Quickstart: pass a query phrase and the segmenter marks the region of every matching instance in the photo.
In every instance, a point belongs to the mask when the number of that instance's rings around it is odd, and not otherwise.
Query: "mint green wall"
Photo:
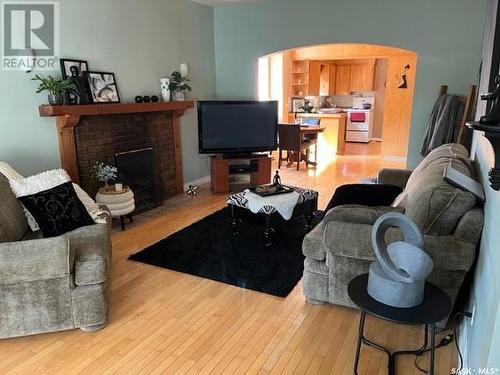
[[[254,58],[284,49],[315,44],[345,42],[380,44],[408,49],[418,53],[417,78],[409,150],[409,165],[413,167],[419,159],[418,155],[427,120],[441,84],[448,84],[451,92],[466,93],[469,84],[475,83],[480,60],[486,0],[376,0],[307,0],[274,0],[254,3],[216,7],[214,21],[216,54],[217,96],[223,98],[248,98],[254,95]]]
[[[60,2],[61,18],[61,56],[66,57],[82,58],[88,60],[91,69],[115,72],[122,101],[133,101],[135,94],[159,94],[159,78],[167,75],[178,68],[180,62],[188,62],[193,85],[192,97],[213,97],[215,93],[215,71],[214,54],[213,9],[184,0],[84,0],[65,0]],[[34,84],[30,81],[31,73],[0,71],[0,160],[8,162],[25,174],[60,166],[54,119],[43,119],[38,117],[37,106],[46,101],[45,95],[34,94]],[[181,122],[185,182],[208,174],[207,164],[197,155],[197,126],[195,109],[187,111]]]

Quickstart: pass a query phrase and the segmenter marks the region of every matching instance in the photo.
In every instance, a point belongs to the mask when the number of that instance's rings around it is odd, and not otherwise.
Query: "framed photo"
[[[115,78],[114,73],[105,72],[86,71],[84,74],[88,87],[89,96],[92,103],[120,103],[120,99],[118,90]]]
[[[303,112],[303,111],[300,107],[304,105],[304,98],[300,97],[291,97],[291,99],[290,108],[291,112]]]
[[[82,60],[68,59],[62,59],[61,57],[60,61],[61,71],[63,80],[67,79],[68,77],[72,76],[72,69],[70,68],[74,67],[78,68],[79,76],[83,78],[83,72],[88,71],[88,65],[87,61]]]

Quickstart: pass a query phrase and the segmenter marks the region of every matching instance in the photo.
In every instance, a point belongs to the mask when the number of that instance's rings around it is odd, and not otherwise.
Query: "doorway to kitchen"
[[[318,136],[318,165],[317,170],[321,171],[321,165],[330,163],[339,155],[352,155],[360,158],[377,157],[390,160],[405,161],[407,154],[416,69],[417,56],[415,52],[403,49],[378,45],[341,43],[337,44],[316,45],[291,49],[260,57],[257,62],[257,84],[256,96],[261,100],[279,100],[279,118],[281,123],[298,124],[323,127],[324,131]]]

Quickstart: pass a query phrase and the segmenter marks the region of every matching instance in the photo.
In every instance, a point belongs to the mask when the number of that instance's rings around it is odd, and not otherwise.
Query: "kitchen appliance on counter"
[[[347,110],[346,142],[356,142],[367,143],[371,141],[373,129],[373,119],[374,115],[373,110],[375,99],[370,97],[361,97],[357,98],[353,98],[353,108]],[[371,107],[368,109],[364,108]]]

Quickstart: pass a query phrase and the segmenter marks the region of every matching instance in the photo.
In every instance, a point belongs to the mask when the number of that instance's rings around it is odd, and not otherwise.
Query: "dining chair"
[[[278,164],[279,169],[283,160],[293,164],[293,158],[297,163],[297,171],[300,167],[301,155],[303,150],[309,148],[310,144],[307,142],[303,141],[301,133],[301,128],[300,124],[279,124],[278,127],[279,149]],[[287,151],[287,156],[283,158],[283,151]]]
[[[310,146],[314,145],[314,161],[317,162],[318,146],[318,134],[305,134],[304,137],[304,142],[309,142]],[[307,118],[301,118],[301,125],[312,126],[319,126],[321,122],[321,118],[305,117]]]

